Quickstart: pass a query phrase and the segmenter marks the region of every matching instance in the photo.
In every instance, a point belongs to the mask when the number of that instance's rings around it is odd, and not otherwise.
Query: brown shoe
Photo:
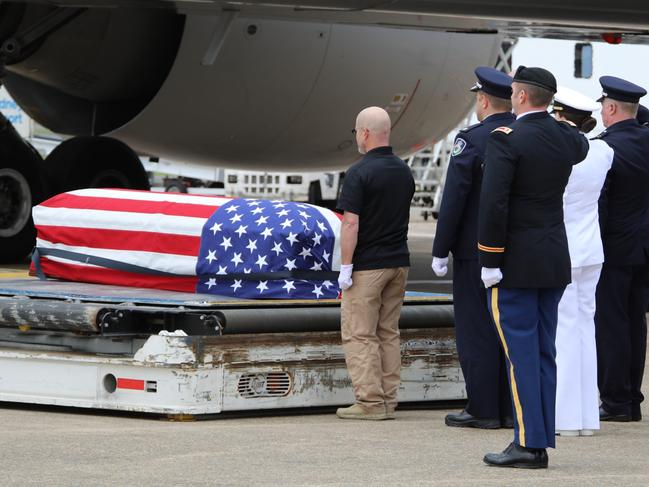
[[[339,418],[344,419],[373,420],[382,420],[389,419],[387,413],[384,411],[379,411],[375,412],[367,411],[361,406],[359,404],[355,404],[351,406],[344,408],[337,408],[336,414]]]

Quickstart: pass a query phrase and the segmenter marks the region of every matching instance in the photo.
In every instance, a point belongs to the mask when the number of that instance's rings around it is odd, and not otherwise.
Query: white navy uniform
[[[570,253],[572,282],[567,286],[560,302],[556,340],[557,384],[555,430],[599,430],[599,402],[597,378],[597,356],[594,319],[595,309],[595,292],[604,259],[604,255],[599,224],[598,201],[602,187],[613,160],[614,152],[603,140],[590,140],[588,154],[585,160],[574,166],[564,193],[564,220]]]

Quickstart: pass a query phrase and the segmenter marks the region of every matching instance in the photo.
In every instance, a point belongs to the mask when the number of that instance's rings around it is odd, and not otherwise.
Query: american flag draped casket
[[[339,294],[337,276],[340,266],[340,215],[322,207],[292,202],[230,198],[114,189],[83,189],[57,195],[32,208],[37,240],[31,272],[40,276],[76,281],[214,294],[224,296],[260,299],[311,299],[336,298]]]

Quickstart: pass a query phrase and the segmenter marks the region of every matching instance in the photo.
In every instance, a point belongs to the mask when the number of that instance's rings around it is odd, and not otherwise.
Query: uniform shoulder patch
[[[454,145],[452,149],[451,155],[454,156],[460,155],[464,149],[466,147],[467,143],[464,139],[458,137],[456,140]]]
[[[492,130],[492,133],[497,132],[501,132],[507,135],[511,133],[514,130],[509,127],[503,126],[502,126]]]

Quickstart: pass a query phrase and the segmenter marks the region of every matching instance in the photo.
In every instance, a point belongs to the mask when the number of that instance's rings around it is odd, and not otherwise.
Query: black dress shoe
[[[548,456],[545,449],[526,448],[511,442],[510,444],[502,453],[492,453],[486,454],[483,460],[488,466],[516,468],[539,469],[548,467]]]
[[[453,427],[466,427],[484,429],[499,429],[501,424],[499,419],[478,418],[463,410],[461,413],[450,413],[445,418],[445,425]]]
[[[507,429],[513,429],[514,427],[514,422],[513,417],[509,416],[507,416],[501,419],[501,427]]]
[[[628,422],[632,420],[631,416],[627,414],[613,414],[609,412],[602,406],[599,407],[599,413],[600,421],[619,422]]]
[[[632,406],[631,415],[631,421],[637,422],[642,420],[642,416],[639,404],[638,406]]]

